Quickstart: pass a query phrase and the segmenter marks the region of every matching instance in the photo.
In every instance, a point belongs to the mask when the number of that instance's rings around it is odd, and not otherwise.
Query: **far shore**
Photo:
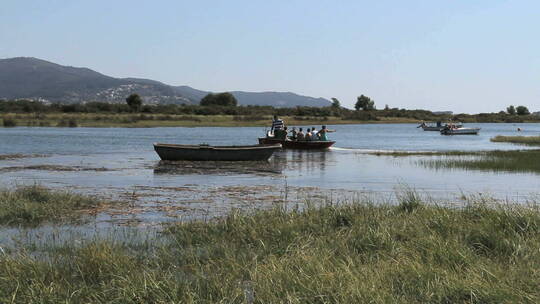
[[[227,115],[180,115],[158,114],[105,114],[83,113],[74,113],[62,114],[58,113],[42,115],[42,114],[30,113],[28,114],[4,114],[2,120],[8,118],[14,122],[14,126],[47,127],[100,127],[104,128],[111,127],[145,128],[160,127],[261,127],[270,126],[272,118],[271,116],[264,116],[253,119],[249,116]],[[399,123],[418,123],[418,120],[407,118],[380,118],[380,120],[347,120],[336,117],[301,117],[283,116],[282,118],[288,126],[311,126],[328,125],[351,124],[361,124],[376,123],[380,124]],[[4,122],[0,126],[5,126]]]
[[[139,128],[168,127],[261,127],[270,126],[272,118],[270,115],[262,116],[216,115],[189,115],[167,114],[123,113],[119,114],[101,113],[50,113],[46,114],[36,113],[7,113],[0,116],[0,127],[28,126],[33,127],[92,127],[103,128],[116,127]],[[359,120],[343,119],[339,117],[285,116],[280,116],[288,126],[308,126],[331,125],[360,124],[387,124],[420,123],[419,119],[399,117],[380,117],[376,120]],[[524,121],[524,123],[535,123],[539,121]]]

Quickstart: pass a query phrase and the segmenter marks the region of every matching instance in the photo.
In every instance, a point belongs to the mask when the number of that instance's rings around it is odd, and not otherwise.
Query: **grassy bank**
[[[359,203],[293,212],[286,212],[280,209],[261,211],[251,215],[235,213],[217,221],[184,223],[168,227],[159,242],[131,245],[125,242],[96,240],[80,244],[67,243],[54,248],[50,246],[38,255],[12,252],[0,256],[0,303],[251,303],[298,303],[538,303],[540,299],[540,254],[540,211],[535,207],[489,206],[485,203],[472,203],[461,209],[423,205],[414,192],[401,197],[401,204],[396,206]]]
[[[34,226],[45,222],[56,223],[78,220],[87,215],[89,211],[98,207],[103,204],[96,199],[62,191],[51,191],[39,186],[29,186],[25,187],[20,187],[14,190],[0,190],[0,225],[8,226],[25,225],[29,225]]]
[[[425,167],[433,169],[463,169],[488,171],[521,172],[540,173],[540,150],[523,150],[519,151],[494,151],[466,153],[461,156],[452,153],[446,154],[441,154],[449,157],[440,157],[433,159],[424,159],[418,160],[419,164]]]
[[[493,142],[504,142],[520,144],[529,145],[540,146],[540,136],[500,136],[500,135],[490,139]]]
[[[5,127],[22,126],[49,127],[191,127],[214,126],[219,127],[254,126],[269,126],[272,118],[271,115],[194,115],[158,114],[131,114],[127,113],[117,114],[73,113],[61,114],[63,113],[50,113],[48,114],[7,114],[3,115],[3,121],[9,121],[8,125],[2,123]],[[288,126],[299,126],[303,125],[314,126],[338,124],[381,123],[413,123],[418,120],[407,118],[383,118],[377,121],[363,120],[349,120],[336,117],[282,116]]]

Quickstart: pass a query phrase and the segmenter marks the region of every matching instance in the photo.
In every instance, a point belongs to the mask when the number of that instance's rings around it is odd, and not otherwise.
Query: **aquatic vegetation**
[[[378,151],[374,152],[367,152],[366,154],[380,156],[405,157],[412,156],[464,156],[477,155],[483,152],[471,151]]]
[[[60,222],[68,220],[76,220],[88,214],[81,211],[98,207],[103,203],[94,198],[71,193],[63,191],[52,191],[37,185],[31,186],[20,187],[14,190],[0,190],[0,225],[12,226],[19,225],[37,225],[46,222]]]
[[[23,154],[17,153],[19,154],[0,154],[0,160],[9,160],[25,158],[42,157],[43,157],[43,155],[35,154]]]
[[[47,164],[43,164],[41,165],[15,166],[0,167],[0,172],[8,172],[28,170],[34,170],[57,171],[94,171],[99,172],[110,171],[114,171],[114,169],[109,169],[102,167],[95,167],[73,166],[53,165]],[[1,160],[1,155],[0,158]]]
[[[417,161],[418,165],[433,169],[464,169],[490,171],[521,172],[540,173],[540,150],[523,150],[519,151],[497,151],[477,152],[471,156],[453,157],[441,157],[434,159],[422,159]]]
[[[533,145],[535,146],[540,145],[540,136],[500,136],[500,135],[490,139],[493,142],[504,142],[520,144],[529,145]]]
[[[414,208],[405,208],[401,205],[376,205],[365,201],[288,211],[280,207],[248,214],[237,211],[215,221],[187,222],[168,225],[157,241],[132,244],[121,241],[97,239],[81,243],[68,242],[44,249],[34,248],[34,254],[21,250],[0,255],[0,302],[21,303],[64,302],[226,303],[246,303],[252,296],[255,303],[386,303],[391,302],[412,303],[537,303],[540,299],[540,254],[540,211],[538,206],[494,205],[489,202],[471,202],[460,209],[421,203],[417,195],[410,193],[402,197],[409,207],[414,200]]]

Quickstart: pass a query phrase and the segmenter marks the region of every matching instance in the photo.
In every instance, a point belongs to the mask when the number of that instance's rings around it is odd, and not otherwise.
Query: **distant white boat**
[[[422,128],[425,131],[440,131],[444,129],[446,127],[450,125],[453,125],[457,127],[462,127],[462,125],[461,123],[453,124],[454,123],[448,124],[449,123],[444,124],[443,125],[441,121],[437,121],[436,124],[431,123],[427,123],[423,122],[418,127],[418,128]]]
[[[459,128],[445,128],[440,131],[441,134],[444,135],[477,135],[479,132],[481,128],[467,128],[461,127]]]

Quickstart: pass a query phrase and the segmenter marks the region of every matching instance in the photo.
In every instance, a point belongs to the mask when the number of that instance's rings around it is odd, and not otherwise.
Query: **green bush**
[[[16,120],[12,118],[8,117],[4,117],[3,120],[3,126],[6,127],[16,127],[17,125]]]

